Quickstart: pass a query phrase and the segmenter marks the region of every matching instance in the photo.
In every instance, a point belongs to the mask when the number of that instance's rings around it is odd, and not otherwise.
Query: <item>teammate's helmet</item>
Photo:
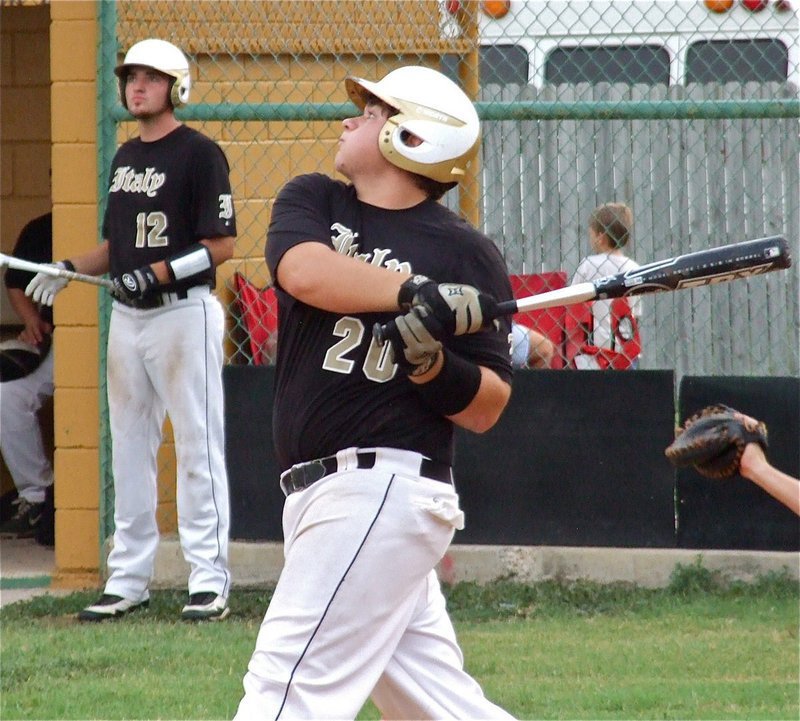
[[[352,76],[345,80],[348,95],[362,111],[368,96],[373,95],[397,110],[399,114],[389,117],[380,133],[379,148],[388,161],[398,167],[442,183],[458,182],[464,177],[466,167],[477,152],[480,141],[480,124],[474,105],[458,85],[439,72],[426,67],[408,66],[393,71],[376,83]],[[405,142],[407,133],[411,133],[424,141],[414,148]]]
[[[171,43],[158,39],[146,39],[135,44],[130,48],[125,56],[123,63],[116,67],[114,71],[119,79],[119,88],[122,105],[127,109],[125,94],[125,81],[127,74],[127,69],[132,66],[142,66],[151,68],[174,78],[170,94],[172,105],[176,108],[188,102],[191,85],[191,78],[187,59],[181,50]]]

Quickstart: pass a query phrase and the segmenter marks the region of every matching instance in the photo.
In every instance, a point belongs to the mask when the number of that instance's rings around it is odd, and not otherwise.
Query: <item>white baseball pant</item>
[[[157,500],[157,452],[161,442],[165,412],[169,415],[174,435],[177,464],[177,508],[179,536],[184,557],[190,567],[188,593],[213,592],[227,597],[231,580],[228,565],[229,504],[227,475],[224,459],[224,411],[222,379],[224,316],[220,302],[204,288],[191,297],[160,308],[142,311],[114,302],[109,329],[107,370],[109,414],[112,438],[115,503],[115,528],[113,548],[107,562],[110,573],[104,592],[135,600],[143,597],[152,576],[159,535],[156,516]]]
[[[31,503],[42,503],[45,499],[45,489],[53,484],[53,468],[49,457],[44,448],[38,412],[46,399],[54,395],[53,376],[54,354],[52,347],[39,366],[27,376],[0,384],[0,449],[20,497]]]
[[[512,717],[485,698],[479,685],[463,670],[463,660],[434,569],[464,521],[453,486],[418,476],[421,455],[405,451],[377,448],[377,461],[371,470],[353,468],[354,448],[338,452],[340,470],[287,497],[284,511],[285,565],[261,627],[243,684],[245,693],[235,718],[239,721],[274,719],[354,719],[370,695],[385,719],[439,719],[443,718],[506,719]]]

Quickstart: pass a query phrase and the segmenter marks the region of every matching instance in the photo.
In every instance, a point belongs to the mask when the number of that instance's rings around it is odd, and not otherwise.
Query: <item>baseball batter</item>
[[[102,598],[79,613],[79,620],[100,622],[146,606],[159,534],[156,518],[157,496],[157,456],[165,413],[169,415],[174,432],[177,461],[177,504],[179,535],[184,556],[189,565],[189,598],[181,617],[188,620],[218,620],[228,615],[227,599],[231,580],[228,565],[229,500],[224,456],[222,372],[223,307],[212,294],[216,265],[232,256],[236,231],[228,164],[222,151],[214,142],[175,119],[174,108],[188,101],[190,86],[189,62],[176,46],[153,38],[133,45],[116,71],[122,102],[137,121],[140,136],[121,145],[111,165],[103,244],[63,265],[95,276],[109,271],[115,286],[108,341],[107,386],[112,443],[115,498],[114,546],[107,560],[110,573]],[[50,301],[67,283],[62,279],[38,274],[25,291],[37,300]]]
[[[347,184],[319,174],[300,176],[285,185],[273,207],[266,254],[279,299],[279,330],[273,429],[286,501],[283,516],[286,561],[250,660],[236,719],[354,718],[370,695],[385,719],[468,718],[509,718],[463,669],[463,660],[434,569],[464,521],[452,475],[454,425],[482,433],[496,422],[510,397],[509,321],[485,327],[484,314],[494,298],[511,298],[507,269],[494,243],[436,201],[461,178],[479,143],[479,120],[471,102],[457,86],[435,70],[405,66],[376,82],[349,77],[346,89],[363,114],[344,121],[335,168],[351,181]],[[395,320],[384,347],[372,337],[373,324]]]

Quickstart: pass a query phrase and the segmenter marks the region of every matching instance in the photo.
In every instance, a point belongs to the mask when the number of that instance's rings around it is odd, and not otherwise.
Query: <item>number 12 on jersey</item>
[[[138,213],[136,218],[137,228],[135,247],[139,248],[150,247],[164,247],[169,245],[169,239],[165,232],[167,228],[167,217],[162,211],[153,211],[148,213]]]

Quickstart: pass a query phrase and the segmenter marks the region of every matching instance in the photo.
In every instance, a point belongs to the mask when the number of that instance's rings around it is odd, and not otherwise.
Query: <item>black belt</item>
[[[305,489],[325,477],[339,471],[339,463],[336,456],[330,456],[295,465],[281,476],[280,484],[283,491],[286,496]],[[449,465],[431,460],[423,457],[420,463],[419,476],[452,485],[452,471]],[[370,469],[375,466],[377,455],[375,451],[357,451],[356,456],[356,468],[361,469]]]
[[[138,309],[152,309],[165,306],[180,300],[186,300],[189,296],[189,291],[193,288],[198,287],[209,288],[205,283],[200,285],[170,291],[156,292],[152,292],[140,299],[125,301],[126,304]]]

